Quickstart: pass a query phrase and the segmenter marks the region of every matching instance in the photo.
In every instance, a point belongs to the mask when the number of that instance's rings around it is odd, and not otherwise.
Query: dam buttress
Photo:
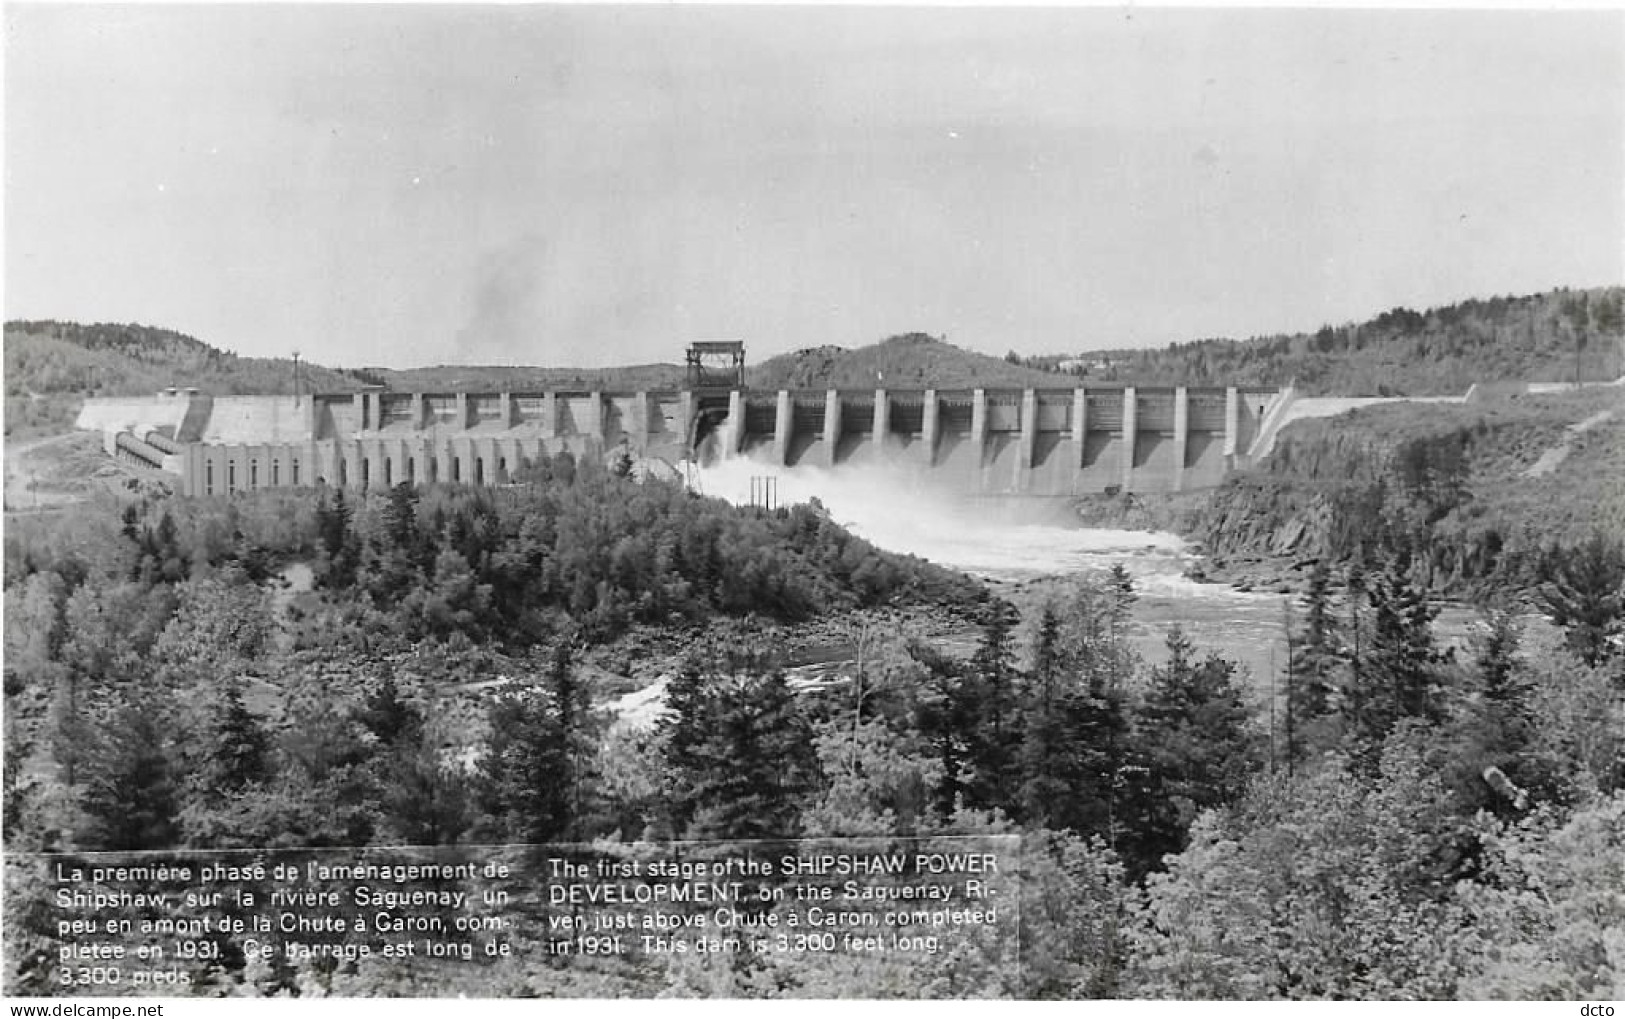
[[[176,474],[182,494],[199,495],[324,484],[357,489],[443,482],[502,486],[529,462],[565,451],[580,456],[611,456],[623,449],[633,456],[669,462],[741,455],[783,467],[866,465],[917,476],[939,488],[963,494],[1059,496],[1107,492],[1169,492],[1214,486],[1247,456],[1290,400],[1290,392],[1264,388],[1091,386],[1066,389],[983,389],[767,390],[704,388],[633,392],[583,391],[418,393],[385,391],[293,396],[218,396],[170,390],[149,398],[92,398],[82,408],[77,427],[102,431],[108,454]]]

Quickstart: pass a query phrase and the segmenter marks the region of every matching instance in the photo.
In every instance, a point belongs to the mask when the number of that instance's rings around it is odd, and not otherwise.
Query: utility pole
[[[1583,305],[1565,307],[1561,322],[1573,337],[1575,354],[1574,385],[1575,390],[1580,390],[1582,382],[1582,352],[1586,344],[1585,325],[1584,320],[1586,313]]]
[[[1286,668],[1285,679],[1286,695],[1284,707],[1286,768],[1288,777],[1292,778],[1295,750],[1299,739],[1295,731],[1295,721],[1293,703],[1294,686],[1296,682],[1294,652],[1293,621],[1290,595],[1285,608],[1286,656]],[[1273,725],[1273,698],[1272,700],[1272,727]]]
[[[1279,695],[1275,645],[1272,640],[1269,645],[1269,670],[1270,682],[1269,705],[1269,770],[1273,774],[1276,769],[1277,749],[1277,729],[1276,724],[1277,702]]]
[[[299,363],[300,351],[296,349],[292,351],[293,371],[293,378],[295,403],[296,407],[299,403],[301,395],[299,371]]]

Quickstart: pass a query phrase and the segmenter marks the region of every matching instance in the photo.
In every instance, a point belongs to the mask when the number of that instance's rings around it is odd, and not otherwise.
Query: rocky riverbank
[[[1617,534],[1625,517],[1625,490],[1619,483],[1624,423],[1618,418],[1618,391],[1489,397],[1464,405],[1400,405],[1356,411],[1334,419],[1298,421],[1282,432],[1271,455],[1261,464],[1233,473],[1214,489],[1164,495],[1126,494],[1079,497],[1072,508],[1083,526],[1161,530],[1177,534],[1202,555],[1187,575],[1196,580],[1225,583],[1245,591],[1300,590],[1314,562],[1326,560],[1336,573],[1354,558],[1408,554],[1435,596],[1466,601],[1535,589],[1552,550],[1576,546],[1594,533]]]
[[[1242,491],[1224,488],[1165,494],[1104,494],[1079,497],[1072,505],[1078,521],[1085,527],[1172,532],[1187,541],[1200,556],[1185,573],[1195,582],[1227,585],[1239,591],[1288,593],[1300,590],[1316,556],[1319,535],[1324,529],[1327,512],[1303,514],[1297,506],[1283,506],[1263,488],[1253,487]]]

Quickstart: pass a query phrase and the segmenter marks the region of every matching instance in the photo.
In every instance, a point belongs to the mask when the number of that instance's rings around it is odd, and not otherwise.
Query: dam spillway
[[[87,399],[77,425],[104,432],[108,453],[178,474],[183,495],[216,495],[263,488],[324,484],[355,488],[431,483],[508,484],[526,464],[565,451],[578,456],[610,456],[618,450],[675,464],[699,456],[746,457],[784,468],[875,467],[953,494],[1061,496],[1117,491],[1152,493],[1212,487],[1241,462],[1281,405],[1285,393],[1263,388],[1090,386],[1061,389],[1030,388],[819,390],[687,389],[630,392],[584,391],[416,393],[383,391],[295,396],[214,396],[169,392],[147,399]]]

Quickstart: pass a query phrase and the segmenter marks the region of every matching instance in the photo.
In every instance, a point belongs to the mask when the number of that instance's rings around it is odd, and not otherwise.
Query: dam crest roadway
[[[409,483],[507,484],[525,463],[566,451],[578,456],[610,456],[623,449],[636,458],[701,462],[740,455],[781,467],[867,465],[961,494],[1064,496],[1114,491],[1153,493],[1211,487],[1256,455],[1291,402],[1291,391],[1259,388],[1094,386],[1067,388],[887,389],[757,389],[706,386],[656,391],[416,392],[370,391],[289,396],[213,396],[172,388],[149,398],[91,398],[82,407],[76,426],[102,432],[107,454],[177,475],[181,494],[206,495],[323,483],[354,489]]]

